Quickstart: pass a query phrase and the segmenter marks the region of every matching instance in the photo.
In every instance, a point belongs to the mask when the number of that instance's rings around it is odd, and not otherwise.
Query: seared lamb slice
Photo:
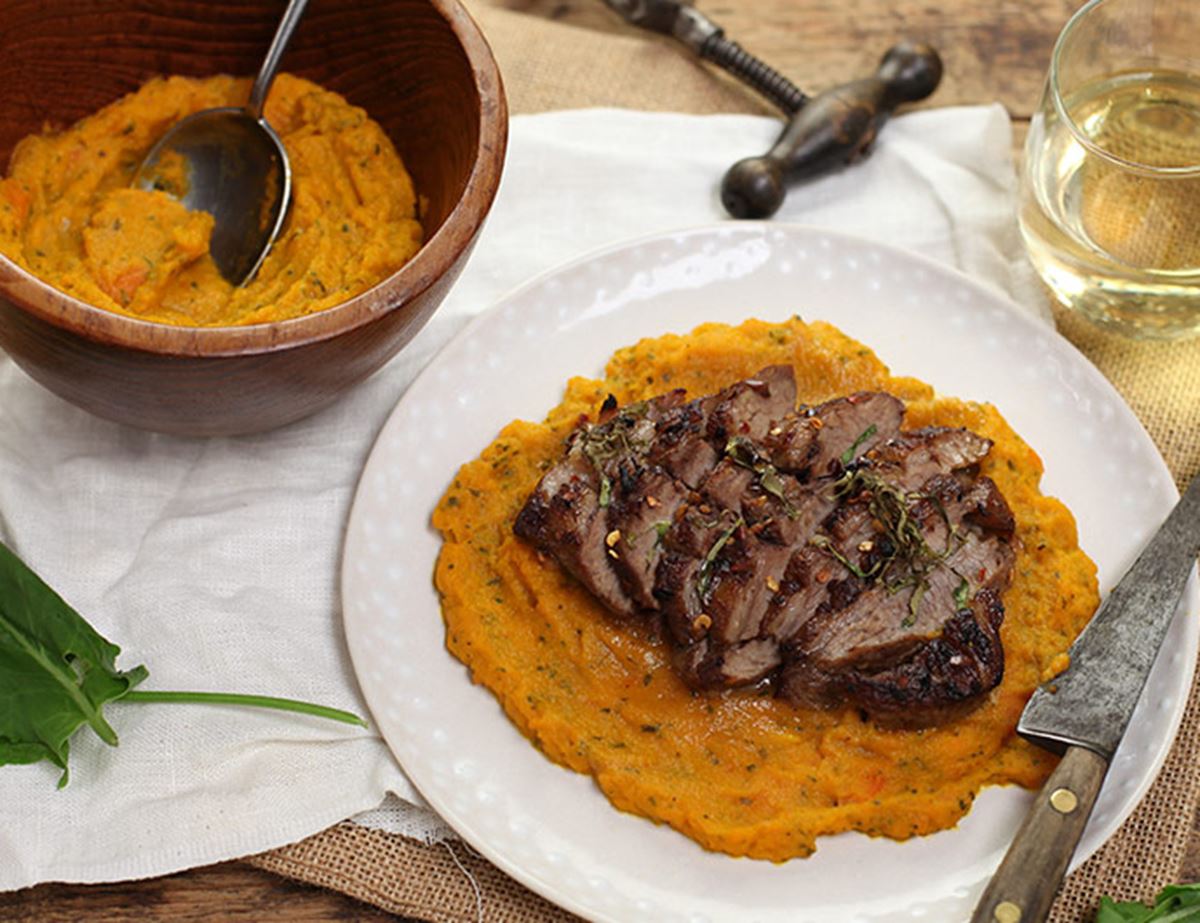
[[[1004,654],[999,635],[1004,613],[998,589],[986,588],[979,591],[969,605],[952,613],[938,635],[916,646],[909,658],[874,668],[868,665],[831,673],[812,660],[792,660],[780,674],[779,695],[797,703],[825,707],[850,701],[886,722],[918,727],[947,719],[979,703],[983,695],[998,685],[1004,674]]]
[[[963,428],[929,427],[904,433],[878,448],[872,460],[874,467],[889,480],[910,490],[915,489],[936,475],[976,465],[989,453],[992,441]]]
[[[877,583],[866,587],[840,608],[834,594],[801,629],[785,653],[780,689],[783,696],[805,704],[828,705],[851,701],[875,713],[917,725],[952,713],[948,710],[993,688],[1003,674],[1003,652],[997,637],[1004,610],[998,599],[1010,580],[1014,557],[1011,545],[994,536],[982,537],[967,531],[954,533],[958,548],[917,582],[896,593]],[[923,677],[919,702],[915,695],[917,678]]]
[[[959,549],[924,576],[923,581],[895,592],[880,584],[861,586],[855,594],[844,594],[841,599],[831,592],[829,609],[819,613],[802,628],[795,644],[795,652],[828,674],[853,668],[876,669],[906,659],[919,645],[940,634],[945,624],[982,589],[1002,590],[1007,584],[1014,558],[1010,546],[994,538],[980,538],[966,532]]]
[[[778,584],[792,551],[779,539],[786,529],[779,521],[786,521],[788,502],[778,477],[769,483],[780,495],[775,497],[763,490],[760,473],[728,456],[718,463],[683,515],[677,518],[664,538],[668,551],[658,574],[656,593],[676,637],[682,643],[709,636],[722,645],[754,637],[774,586]],[[800,501],[798,487],[792,490]],[[704,629],[697,630],[697,619]]]
[[[687,498],[687,490],[661,468],[649,467],[641,470],[636,477],[617,480],[607,518],[608,531],[605,537],[609,557],[626,592],[643,609],[658,609],[658,602],[653,593],[656,571],[661,555],[665,535],[679,509]]]
[[[710,505],[720,509],[730,510],[736,513],[741,513],[744,502],[755,485],[756,476],[754,471],[738,464],[727,457],[718,462],[701,487],[705,501]]]
[[[888,548],[877,540],[877,523],[867,504],[841,502],[826,485],[808,493],[807,502],[799,509],[792,547],[796,549],[784,573],[784,577],[763,621],[763,632],[775,637],[782,643],[789,642],[816,612],[843,608],[865,585],[840,562],[846,561],[864,573],[873,573]]]
[[[788,548],[760,540],[738,512],[717,509],[702,500],[685,508],[664,537],[665,549],[658,568],[654,594],[659,601],[671,633],[678,643],[687,645],[708,637],[715,644],[727,644],[755,637],[773,591],[779,583],[791,552]]]
[[[796,389],[793,370],[790,366],[781,365],[763,368],[754,377],[738,382],[715,395],[708,417],[707,434],[719,447],[723,447],[731,437],[743,437],[756,441],[762,439],[775,423],[794,411],[796,406]]]
[[[642,420],[657,424],[686,401],[686,390],[679,388],[650,398],[621,407],[615,396],[610,393],[598,411],[595,428],[602,430],[606,427],[611,427],[616,423],[622,423],[627,426]]]
[[[648,453],[647,460],[665,470],[693,490],[701,485],[721,457],[719,451],[706,437],[708,413],[707,406],[714,398],[706,398],[682,404],[666,413],[658,424],[656,438]]]
[[[686,646],[676,660],[685,681],[696,687],[724,687],[755,682],[777,663],[780,635],[764,626],[773,608],[798,588],[788,570],[797,543],[803,543],[833,506],[831,498],[801,488],[792,477],[778,473],[756,453],[753,444],[738,437],[737,449],[720,462],[704,485],[703,500],[710,510],[722,510],[727,521],[744,523],[714,552],[722,534],[692,545],[690,553],[707,557],[707,568],[693,566],[689,575],[697,587],[687,595],[696,603],[669,619],[677,641]],[[659,572],[660,585],[680,576],[683,572],[671,566]],[[678,601],[666,610],[677,611]]]
[[[833,570],[825,598],[810,597],[816,609],[785,646],[781,694],[807,704],[832,704],[849,700],[873,711],[906,708],[905,722],[925,720],[971,696],[978,696],[997,683],[1003,669],[1003,653],[995,637],[1004,611],[995,607],[1010,579],[1015,555],[1008,541],[1014,528],[1011,512],[991,479],[974,477],[968,469],[983,457],[991,443],[964,430],[939,429],[904,435],[880,448],[844,485],[845,501],[824,521],[821,533],[812,540],[826,557],[825,566]],[[922,668],[934,671],[924,678],[926,707],[918,707],[905,696]]]
[[[766,637],[723,646],[716,650],[712,648],[708,639],[703,639],[677,653],[674,663],[682,678],[693,688],[728,688],[756,683],[771,674],[780,664],[779,646],[774,638]]]
[[[853,670],[839,676],[843,694],[873,713],[907,725],[923,725],[943,720],[978,703],[982,695],[996,687],[1003,677],[1004,654],[998,633],[1005,613],[998,591],[986,587],[978,593],[967,608],[958,610],[945,624],[940,635],[921,646],[911,658],[879,671]]]
[[[678,618],[670,622],[676,638],[684,647],[676,660],[685,681],[696,687],[725,687],[755,682],[780,663],[777,638],[761,635],[762,620],[775,593],[791,552],[789,548],[759,541],[750,529],[740,526],[711,560],[711,570],[707,575],[703,566],[697,574],[695,593],[703,613],[684,625]]]
[[[949,618],[982,588],[1003,589],[1010,578],[1014,554],[1007,542],[967,524],[964,517],[979,507],[1007,506],[989,478],[972,482],[948,471],[927,480],[919,493],[893,495],[904,503],[906,519],[912,524],[906,537],[875,530],[880,524],[875,515],[888,516],[876,505],[881,495],[856,497],[839,507],[826,521],[817,547],[827,554],[840,579],[854,578],[860,589],[852,596],[831,593],[818,615],[804,626],[794,645],[797,652],[827,671],[896,661],[923,639],[935,636]],[[907,541],[915,558],[888,560],[896,541]]]
[[[718,644],[733,644],[759,636],[763,618],[780,582],[792,553],[790,548],[761,541],[752,530],[743,526],[735,531],[712,559],[711,575],[705,590],[702,578],[697,588],[712,625],[705,633]]]
[[[779,591],[773,596],[762,624],[761,633],[775,638],[782,644],[789,641],[814,614],[829,592],[829,584],[836,571],[825,554],[815,547],[801,547],[793,553],[784,572]]]
[[[765,492],[753,494],[743,502],[743,516],[753,524],[759,539],[788,547],[789,557],[761,622],[760,633],[782,643],[790,640],[799,628],[813,613],[829,592],[831,580],[843,570],[823,552],[810,543],[822,525],[839,509],[839,501],[826,484],[819,489],[802,489],[790,475],[779,474],[783,499]]]
[[[680,530],[690,530],[688,540],[668,534],[677,556],[659,572],[660,593],[675,639],[684,646],[676,661],[685,680],[696,687],[724,687],[757,681],[778,663],[778,638],[762,634],[762,621],[780,590],[796,539],[809,535],[825,512],[828,501],[800,488],[793,478],[775,471],[746,436],[730,438],[725,456],[705,482],[698,501],[710,519],[719,514],[725,531],[709,530],[700,539],[693,525]]]
[[[664,537],[664,546],[657,570],[654,591],[671,633],[678,643],[686,645],[706,636],[712,624],[711,618],[705,611],[707,592],[713,578],[718,556],[725,545],[734,540],[738,530],[744,528],[739,515],[732,511],[715,509],[695,494],[675,517],[675,521]]]
[[[700,398],[672,409],[658,422],[657,437],[647,456],[650,462],[660,466],[691,488],[698,489],[722,457],[727,442],[731,435],[746,434],[758,437],[770,427],[771,423],[794,410],[796,394],[793,371],[789,365],[764,368],[754,378],[739,382],[716,394]]]
[[[989,477],[979,477],[963,496],[962,501],[964,508],[963,518],[965,522],[1007,539],[1011,538],[1015,530],[1015,521],[1013,513],[994,482]]]
[[[898,435],[904,411],[904,404],[893,396],[880,392],[860,392],[848,397],[832,400],[781,421],[767,433],[764,442],[765,451],[776,467],[806,479],[840,474],[846,464]]]
[[[739,509],[746,521],[754,526],[759,538],[779,544],[793,545],[805,540],[834,505],[834,497],[820,494],[800,484],[796,478],[775,468],[756,443],[744,437],[733,437],[727,442],[724,459],[715,469],[704,485],[705,494],[723,507]]]
[[[513,524],[515,533],[555,559],[613,612],[631,616],[637,609],[636,603],[622,587],[609,557],[606,537],[610,531],[600,503],[600,477],[594,465],[584,455],[576,439],[565,458],[546,473]]]

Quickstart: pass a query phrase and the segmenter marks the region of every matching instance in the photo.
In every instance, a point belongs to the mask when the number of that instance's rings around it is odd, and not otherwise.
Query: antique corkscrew
[[[721,184],[721,200],[728,213],[737,218],[767,218],[779,208],[786,194],[786,185],[855,161],[866,155],[880,128],[898,105],[923,99],[935,90],[942,76],[942,62],[930,45],[902,42],[890,49],[873,75],[830,88],[811,98],[785,77],[726,37],[722,28],[692,6],[692,0],[604,0],[611,7],[636,26],[675,37],[703,59],[712,62],[763,95],[789,117],[783,133],[765,155],[743,159],[729,168]]]

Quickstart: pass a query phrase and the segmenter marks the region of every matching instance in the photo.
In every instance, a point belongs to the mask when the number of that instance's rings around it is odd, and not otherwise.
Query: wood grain
[[[1054,37],[1079,2],[1070,0],[816,0],[697,0],[698,7],[726,28],[727,35],[789,76],[806,90],[819,90],[833,81],[873,72],[883,51],[903,36],[932,43],[941,52],[946,66],[943,84],[926,105],[974,104],[1000,100],[1017,120],[1015,140],[1018,149],[1024,138],[1024,124],[1037,102]],[[332,893],[299,885],[236,862],[157,879],[88,887],[51,884],[0,897],[0,918],[28,923],[98,919],[125,921],[153,919],[175,923],[211,919],[281,921],[400,919]],[[598,0],[476,0],[602,32],[633,33],[633,29]],[[1184,880],[1200,880],[1200,819],[1198,815],[1182,876]]]
[[[384,923],[402,919],[332,891],[301,884],[237,863],[226,863],[152,880],[88,886],[46,884],[0,898],[0,917],[8,923],[73,923],[98,919],[110,923],[145,923],[148,919],[184,923],[218,919],[235,923],[314,923],[318,921],[354,921],[358,923]]]
[[[1070,746],[1038,794],[999,867],[989,882],[972,916],[972,923],[994,923],[1005,920],[1004,908],[1013,911],[1010,922],[1041,923],[1047,918],[1072,856],[1090,817],[1108,768],[1108,759],[1084,747]]]
[[[902,38],[930,43],[942,54],[946,75],[942,86],[926,105],[942,106],[1000,101],[1015,118],[1028,118],[1037,103],[1053,43],[1063,24],[1080,4],[1075,0],[895,0],[712,0],[697,0],[696,7],[726,29],[726,35],[776,68],[808,92],[873,72],[884,52]],[[598,0],[496,0],[496,5],[599,31],[624,31],[632,28]]]

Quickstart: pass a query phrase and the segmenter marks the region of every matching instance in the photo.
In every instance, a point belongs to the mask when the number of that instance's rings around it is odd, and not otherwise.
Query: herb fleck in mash
[[[929,385],[892,375],[870,350],[825,324],[792,321],[781,324],[705,325],[686,335],[647,340],[615,353],[601,382],[575,377],[544,423],[512,422],[482,454],[459,470],[432,518],[445,541],[435,569],[449,648],[499,700],[510,718],[551,760],[592,776],[614,806],[672,826],[711,850],[779,861],[813,853],[817,837],[852,830],[901,840],[954,826],[986,784],[1041,785],[1053,767],[1054,757],[1015,736],[1016,721],[1032,690],[1067,666],[1066,651],[1098,603],[1095,567],[1078,546],[1075,521],[1064,505],[1039,493],[1042,462],[991,406],[935,396]],[[557,564],[513,535],[513,521],[546,468],[560,458],[563,440],[584,414],[593,417],[610,392],[623,405],[681,386],[692,395],[712,393],[769,365],[792,364],[801,401],[812,404],[860,390],[884,390],[906,401],[905,427],[962,426],[995,441],[980,473],[994,479],[1016,516],[1016,561],[1001,634],[1006,664],[1002,682],[982,705],[961,718],[918,731],[876,726],[851,707],[830,711],[799,707],[753,689],[695,695],[670,667],[666,645],[642,620],[617,621]]]
[[[108,310],[166,324],[201,326],[240,325],[276,321],[310,314],[346,301],[392,274],[414,254],[423,242],[413,184],[383,128],[339,95],[287,73],[277,77],[265,113],[287,148],[294,179],[292,209],[281,235],[254,280],[236,289],[220,276],[207,250],[213,219],[205,213],[188,211],[165,191],[148,192],[129,188],[134,171],[151,146],[178,120],[201,109],[244,104],[250,81],[224,76],[199,79],[179,77],[157,78],[63,132],[47,132],[24,139],[13,153],[8,177],[0,181],[0,252],[49,284],[79,299]],[[178,186],[187,182],[179,170]]]

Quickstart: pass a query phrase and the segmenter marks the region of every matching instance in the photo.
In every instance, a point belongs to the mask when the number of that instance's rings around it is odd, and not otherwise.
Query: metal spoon
[[[251,90],[249,101],[245,108],[229,107],[204,110],[181,120],[150,150],[134,177],[133,186],[146,190],[163,189],[162,172],[164,157],[172,164],[182,157],[188,186],[177,198],[188,208],[212,213],[215,223],[210,242],[211,255],[222,276],[235,286],[253,278],[283,225],[291,198],[291,171],[284,145],[263,117],[263,107],[284,51],[307,4],[307,0],[290,0]]]

